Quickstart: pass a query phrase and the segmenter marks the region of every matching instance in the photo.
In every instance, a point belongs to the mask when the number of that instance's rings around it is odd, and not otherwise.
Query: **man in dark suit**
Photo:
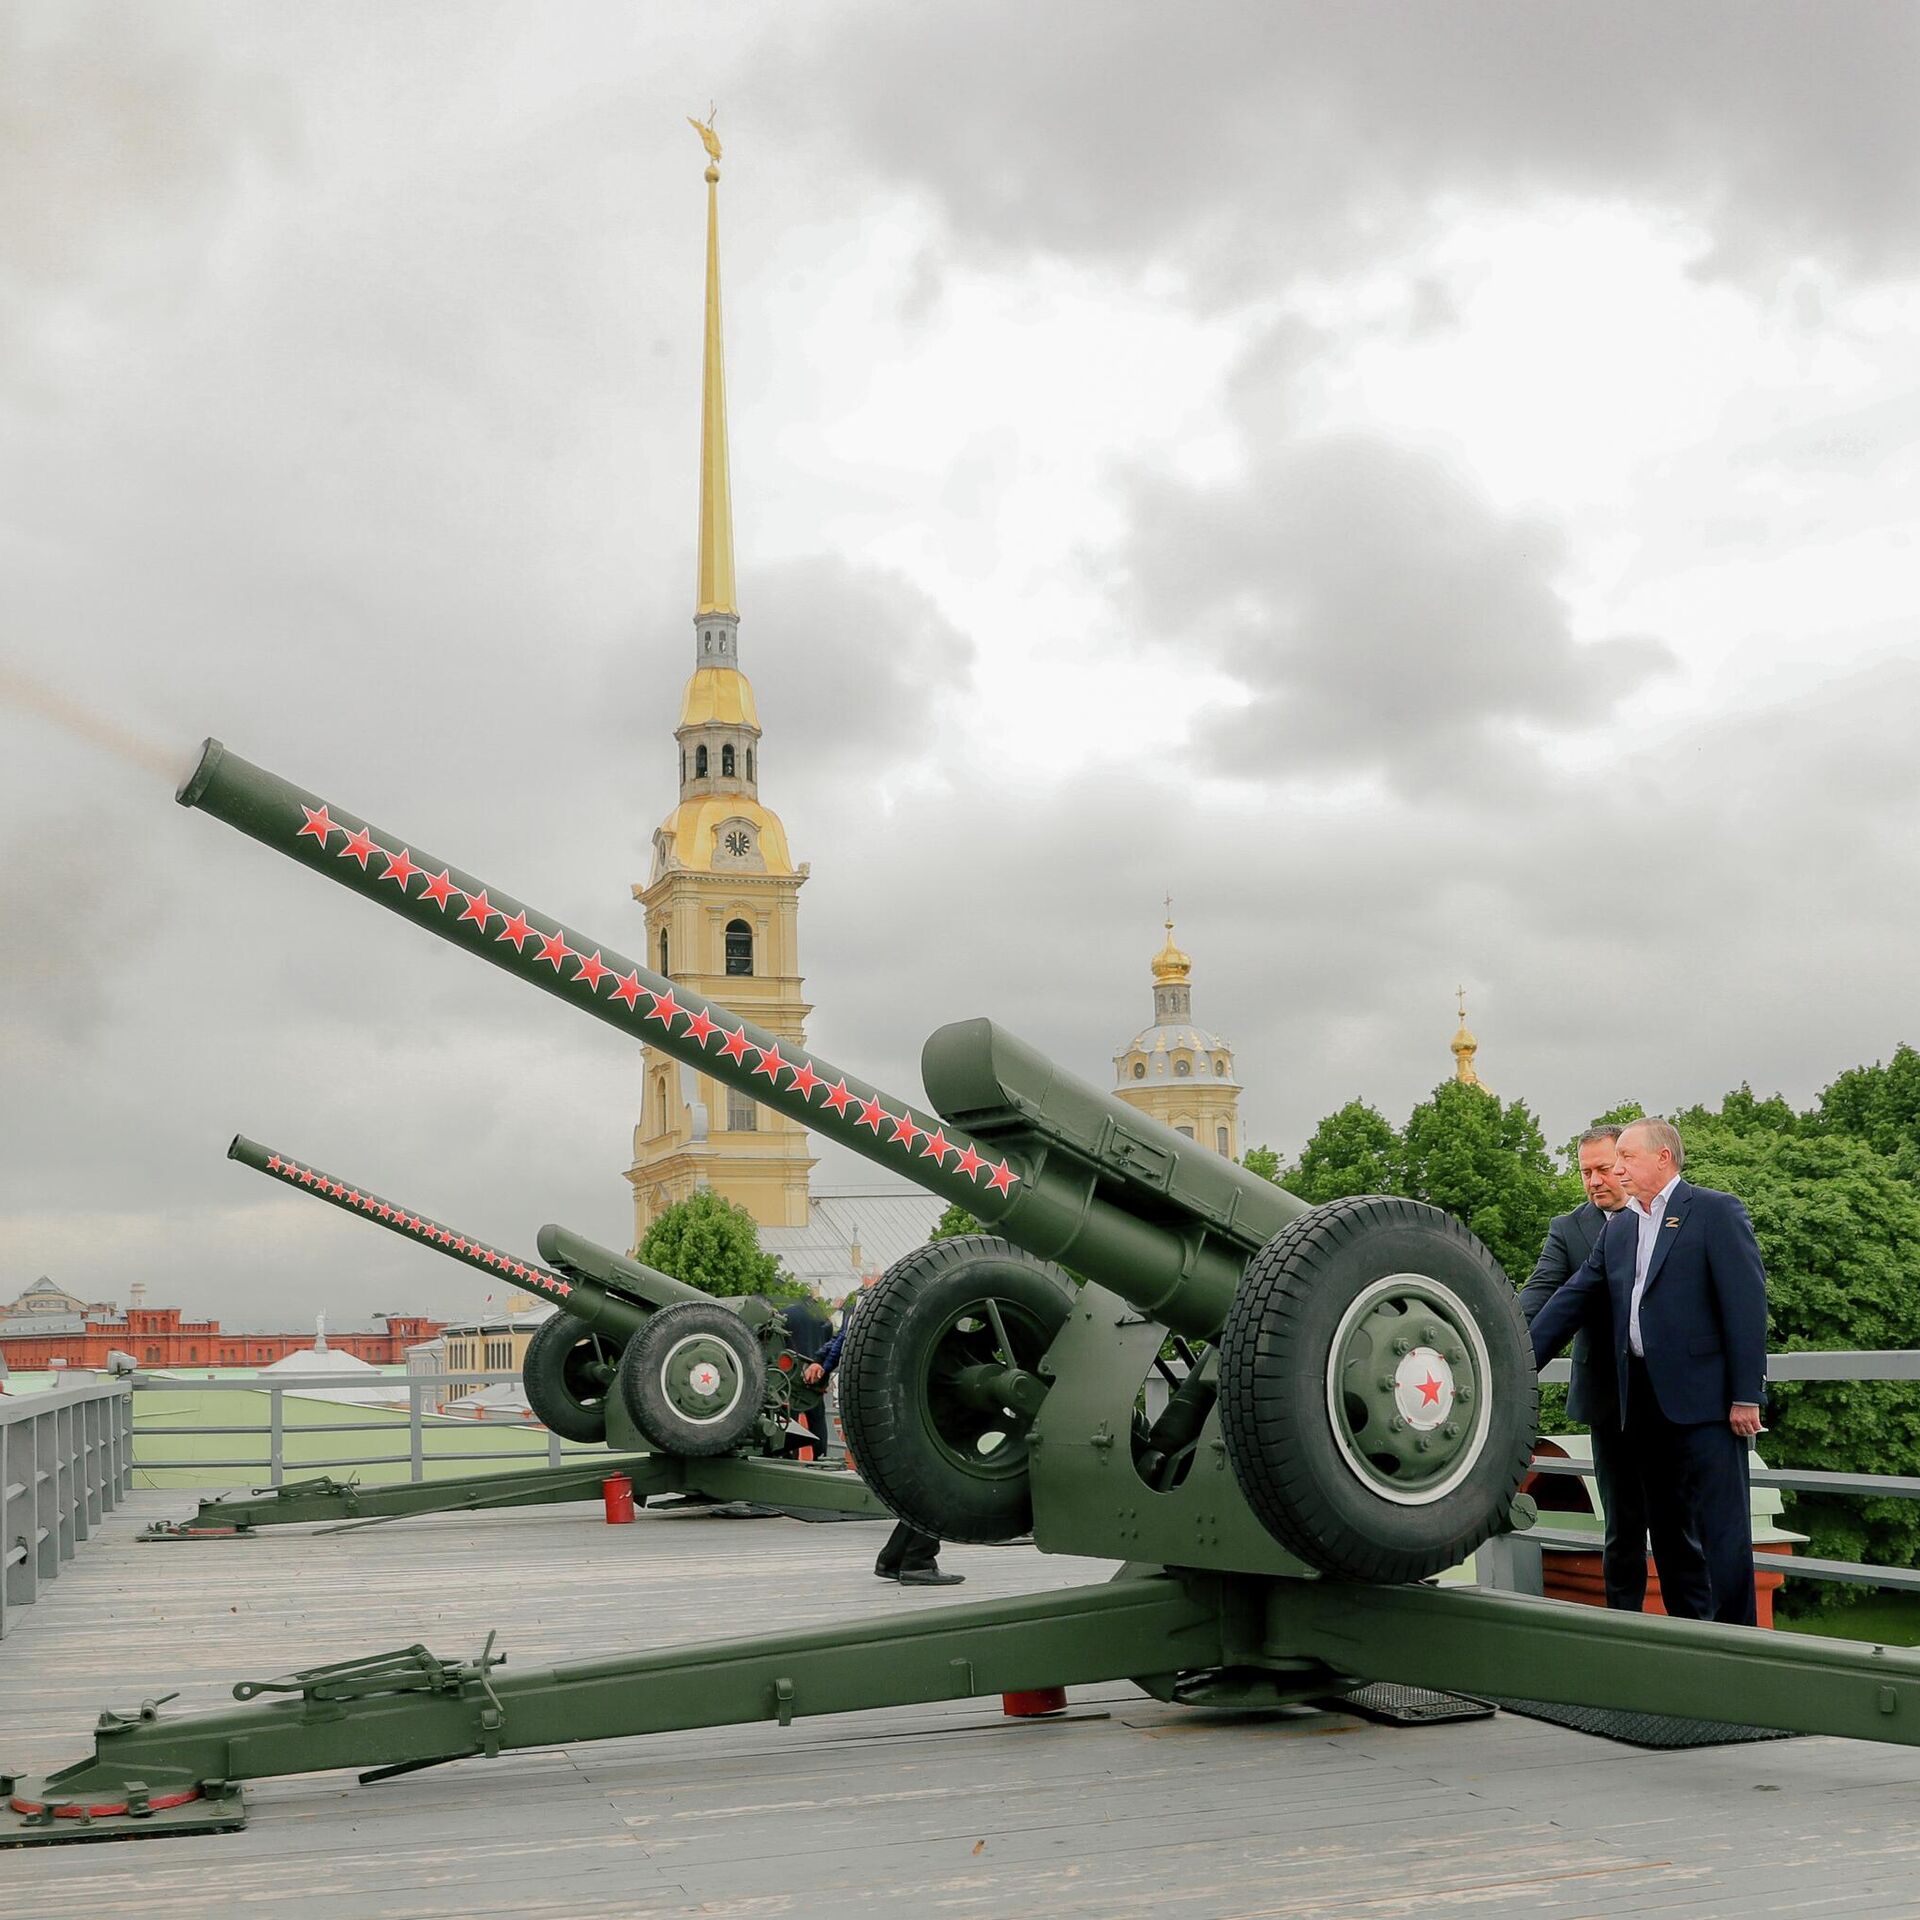
[[[1617,1379],[1605,1325],[1595,1331],[1583,1326],[1574,1339],[1567,1415],[1589,1428],[1596,1480],[1606,1525],[1602,1575],[1609,1608],[1641,1611],[1646,1591],[1647,1516],[1639,1479],[1628,1454],[1622,1430]],[[1587,1196],[1586,1204],[1551,1221],[1536,1266],[1520,1295],[1521,1310],[1530,1324],[1570,1276],[1581,1269],[1598,1244],[1608,1218],[1629,1205],[1616,1146],[1623,1127],[1603,1124],[1583,1132],[1577,1147],[1579,1169]]]
[[[1755,1596],[1747,1467],[1748,1444],[1760,1427],[1767,1317],[1765,1273],[1749,1218],[1737,1198],[1683,1181],[1684,1145],[1670,1122],[1651,1118],[1630,1124],[1617,1144],[1630,1205],[1610,1217],[1598,1247],[1534,1317],[1530,1334],[1537,1363],[1544,1364],[1589,1317],[1609,1331],[1628,1451],[1641,1481],[1664,1606],[1674,1616],[1754,1624]]]

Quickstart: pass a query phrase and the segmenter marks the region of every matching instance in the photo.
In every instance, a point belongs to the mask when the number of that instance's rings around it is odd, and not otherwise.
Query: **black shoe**
[[[897,1581],[901,1578],[899,1572],[876,1565],[873,1569],[875,1576],[884,1580]]]
[[[965,1576],[945,1571],[935,1568],[905,1570],[897,1577],[902,1586],[948,1586],[963,1583]]]

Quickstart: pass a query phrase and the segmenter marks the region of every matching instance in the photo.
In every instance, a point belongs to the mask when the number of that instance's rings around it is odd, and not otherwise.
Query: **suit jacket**
[[[1735,1197],[1682,1181],[1672,1189],[1651,1257],[1640,1317],[1646,1371],[1661,1412],[1678,1425],[1724,1422],[1733,1403],[1763,1403],[1767,1309],[1764,1269],[1747,1211]],[[1609,1306],[1619,1405],[1625,1409],[1629,1332],[1639,1217],[1631,1208],[1611,1217],[1596,1249],[1535,1314],[1530,1329],[1537,1364],[1558,1351],[1603,1296]]]
[[[1600,1241],[1608,1215],[1590,1201],[1551,1221],[1536,1265],[1519,1296],[1521,1309],[1529,1325],[1569,1277],[1582,1267]],[[1619,1406],[1607,1342],[1610,1323],[1605,1300],[1595,1295],[1586,1322],[1574,1336],[1568,1417],[1587,1424],[1619,1426]]]

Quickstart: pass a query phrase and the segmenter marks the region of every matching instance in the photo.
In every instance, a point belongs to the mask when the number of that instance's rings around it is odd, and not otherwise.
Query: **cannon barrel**
[[[1306,1207],[1302,1201],[1067,1074],[986,1020],[963,1021],[933,1034],[924,1055],[933,1111],[929,1115],[798,1049],[790,1059],[775,1036],[553,919],[209,741],[176,797],[646,1043],[959,1204],[1026,1250],[1073,1266],[1177,1331],[1208,1338],[1219,1330],[1248,1256]]]
[[[623,1290],[573,1270],[551,1272],[291,1157],[237,1134],[228,1147],[228,1158],[482,1271],[507,1285],[561,1306],[577,1319],[622,1344],[642,1327],[653,1309],[670,1299],[709,1297],[631,1261],[617,1264],[671,1292],[659,1299],[623,1297]]]

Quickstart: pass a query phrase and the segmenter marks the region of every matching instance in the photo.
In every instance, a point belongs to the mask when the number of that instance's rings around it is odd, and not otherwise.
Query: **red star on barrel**
[[[904,1142],[910,1154],[915,1140],[924,1135],[926,1130],[916,1125],[909,1110],[898,1116],[892,1116],[894,1120],[894,1130],[891,1138],[894,1143]]]
[[[1442,1382],[1429,1373],[1426,1379],[1419,1384],[1418,1390],[1421,1394],[1423,1405],[1431,1405],[1438,1404],[1442,1391]]]
[[[526,941],[536,935],[536,930],[527,921],[524,910],[520,910],[504,923],[501,933],[495,936],[497,941],[511,941],[517,952],[522,952]]]
[[[670,1032],[674,1018],[690,1011],[679,1005],[670,986],[664,995],[650,992],[654,1005],[645,1019],[660,1019]]]
[[[869,1098],[862,1106],[857,1118],[858,1123],[878,1133],[882,1121],[891,1118],[877,1098]]]
[[[630,1009],[637,1007],[637,1000],[642,990],[636,970],[616,977],[616,985],[611,998],[624,1004]]]
[[[828,1088],[823,1096],[824,1104],[837,1115],[843,1115],[854,1099],[843,1077],[832,1086]]]
[[[383,1201],[378,1208],[379,1217],[384,1221],[390,1221],[394,1216],[395,1210],[390,1204]]]
[[[601,980],[611,974],[612,970],[603,963],[600,953],[597,949],[591,957],[575,956],[581,960],[579,970],[574,977],[574,984],[585,982],[591,991],[595,991]]]
[[[725,1036],[719,1054],[742,1064],[752,1044],[748,1041],[743,1027],[735,1030],[725,1030]]]
[[[573,1289],[570,1283],[555,1276],[548,1275],[548,1283],[552,1291],[562,1297],[569,1297]]]
[[[551,935],[543,935],[541,948],[535,959],[550,963],[558,972],[565,958],[576,957],[562,936],[557,932]]]
[[[812,1068],[809,1062],[803,1061],[794,1068],[794,1077],[789,1084],[788,1092],[798,1092],[803,1099],[809,1099],[814,1087],[826,1084]]]
[[[759,1062],[753,1070],[754,1075],[767,1075],[777,1089],[780,1073],[793,1065],[782,1057],[777,1042],[770,1048],[759,1050]]]
[[[972,1145],[968,1144],[962,1151],[954,1169],[972,1180],[976,1177],[977,1172],[985,1163]]]
[[[316,1184],[317,1177],[311,1169],[302,1169],[298,1176],[302,1183],[312,1187]]]
[[[377,850],[368,832],[362,828],[351,832],[338,857],[355,859],[365,872],[371,855]]]
[[[456,1253],[467,1253],[470,1243],[463,1237],[456,1237],[450,1244]]]
[[[987,1184],[995,1190],[1003,1194],[1009,1193],[1012,1185],[1020,1178],[1011,1168],[1008,1162],[1004,1159],[991,1170]]]
[[[490,902],[484,888],[477,892],[467,895],[467,904],[459,918],[459,922],[475,921],[480,925],[484,934],[487,920],[500,912]]]
[[[937,1129],[928,1135],[920,1150],[921,1157],[933,1157],[944,1168],[945,1155],[958,1150],[945,1139],[943,1129]]]
[[[415,873],[425,871],[412,861],[409,851],[403,848],[399,853],[384,853],[388,864],[380,879],[397,881],[404,893],[408,882]]]
[[[451,882],[449,871],[443,868],[439,874],[429,876],[420,897],[423,904],[431,902],[444,911],[456,889]]]
[[[269,1157],[268,1171],[278,1173],[283,1165],[280,1157],[276,1154]]]
[[[693,1039],[704,1047],[707,1038],[712,1034],[721,1030],[704,1009],[690,1013],[690,1023],[682,1037]]]
[[[309,836],[315,837],[324,848],[332,831],[336,830],[347,831],[331,820],[325,805],[316,810],[305,807],[302,802],[302,811],[306,817],[305,823],[296,835],[296,839]]]

